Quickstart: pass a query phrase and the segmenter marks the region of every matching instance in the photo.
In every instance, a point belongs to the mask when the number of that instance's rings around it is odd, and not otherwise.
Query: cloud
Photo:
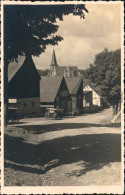
[[[63,36],[64,40],[54,47],[56,52],[57,61],[60,66],[64,65],[66,66],[70,64],[78,67],[84,69],[88,68],[90,63],[92,63],[96,54],[102,51],[106,46],[110,50],[114,50],[120,48],[120,5],[116,4],[110,4],[87,4],[86,6],[89,11],[90,12],[85,14],[85,19],[81,19],[77,16],[72,16],[71,14],[68,16],[64,16],[64,21],[57,21],[57,23],[60,27],[57,33]],[[41,54],[40,57],[34,58],[34,61],[37,67],[41,69],[45,69],[49,68],[51,61],[53,46],[48,46],[45,53]]]

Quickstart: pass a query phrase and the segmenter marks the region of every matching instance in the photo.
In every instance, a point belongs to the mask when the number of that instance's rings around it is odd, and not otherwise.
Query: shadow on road
[[[82,128],[97,127],[107,127],[114,128],[122,126],[119,124],[107,124],[105,125],[101,124],[85,123],[53,123],[53,124],[37,125],[28,125],[18,126],[16,127],[22,128],[28,131],[29,132],[31,132],[35,134],[40,134],[53,131],[57,131],[67,129],[77,129]]]
[[[79,168],[75,171],[69,174],[69,178],[72,175],[79,177],[89,171],[101,169],[104,166],[112,162],[121,162],[121,134],[98,134],[94,135],[88,134],[90,135],[80,135],[74,136],[58,138],[40,143],[41,144],[35,145],[30,143],[26,143],[23,138],[8,136],[10,135],[5,135],[5,168],[10,167],[16,170],[27,172],[31,173],[44,174],[48,171],[59,166],[73,163],[81,161],[80,162],[83,168],[79,170]],[[17,163],[16,165],[13,163]],[[8,162],[11,161],[11,163]]]

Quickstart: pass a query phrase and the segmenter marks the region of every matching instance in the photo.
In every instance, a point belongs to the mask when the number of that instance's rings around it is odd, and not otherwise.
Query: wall
[[[77,100],[76,95],[72,95],[72,111],[76,110],[77,108]]]
[[[93,105],[101,106],[101,102],[100,97],[94,90],[93,92]]]
[[[101,99],[99,95],[88,85],[83,89],[83,93],[84,91],[87,92],[85,91],[92,92],[92,97],[89,97],[91,96],[91,95],[87,93],[84,95],[83,102],[84,108],[85,106],[89,106],[90,103],[90,106],[94,105],[101,106]],[[91,98],[92,98],[92,102],[91,103]],[[87,104],[88,102],[88,105]]]
[[[64,110],[66,113],[71,111],[70,110],[70,109],[68,105],[68,101],[71,99],[69,94],[69,90],[68,89],[65,81],[64,78],[63,78],[58,92],[56,98],[55,103],[55,107],[58,107],[64,109]]]
[[[79,109],[79,111],[82,110],[83,106],[83,79],[81,82],[76,96],[77,100],[77,104],[76,105],[77,109]]]
[[[29,98],[17,99],[16,102],[18,103],[12,103],[13,102],[11,101],[10,100],[12,99],[9,99],[10,102],[12,102],[10,104],[9,102],[9,107],[18,107],[19,109],[19,114],[22,115],[26,116],[28,114],[39,113],[40,111],[40,98],[38,97],[34,97],[36,98]]]
[[[88,107],[93,105],[92,95],[92,91],[89,92],[84,94],[83,97],[83,105],[84,107]]]

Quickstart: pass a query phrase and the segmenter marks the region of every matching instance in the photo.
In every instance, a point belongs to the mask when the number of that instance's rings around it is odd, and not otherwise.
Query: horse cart
[[[14,123],[18,123],[19,121],[19,108],[15,108],[11,107],[13,108],[8,108],[8,122]]]

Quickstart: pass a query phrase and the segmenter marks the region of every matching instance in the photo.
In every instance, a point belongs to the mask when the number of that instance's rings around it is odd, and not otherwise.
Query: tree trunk
[[[116,116],[118,112],[118,102],[116,105]]]
[[[113,106],[113,115],[117,115],[118,111],[118,103],[114,105]]]
[[[8,116],[8,62],[7,64],[6,60],[4,60],[4,126],[6,127],[7,126]]]
[[[114,116],[116,112],[115,109],[115,105],[113,103],[113,114]]]

